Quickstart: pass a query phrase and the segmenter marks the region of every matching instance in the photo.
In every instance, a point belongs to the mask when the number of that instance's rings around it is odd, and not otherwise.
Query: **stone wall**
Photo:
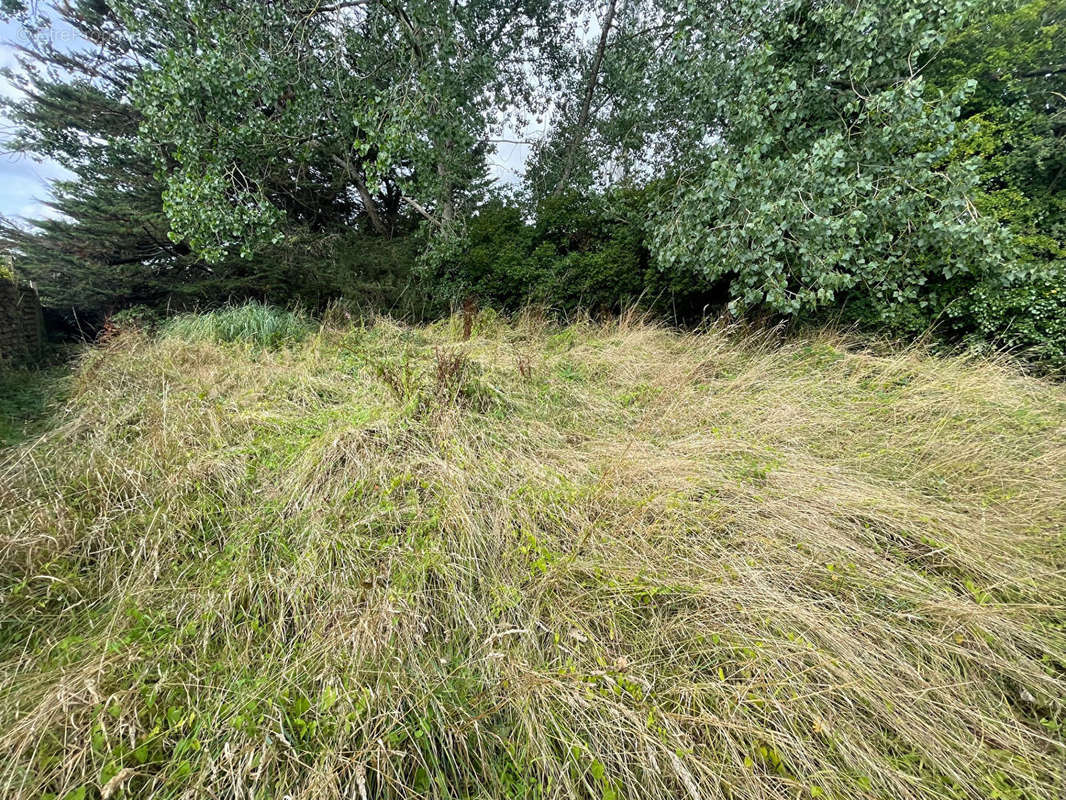
[[[36,291],[30,286],[18,283],[0,266],[0,362],[23,364],[34,361],[41,356],[44,343],[44,329],[41,308]]]

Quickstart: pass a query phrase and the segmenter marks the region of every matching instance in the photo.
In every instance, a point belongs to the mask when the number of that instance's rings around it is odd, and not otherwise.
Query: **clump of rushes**
[[[264,347],[276,347],[299,343],[312,329],[307,318],[298,313],[267,304],[250,301],[243,304],[228,306],[211,312],[185,314],[174,317],[165,323],[162,328],[164,335],[181,338],[190,341],[205,341],[219,343],[242,342]]]
[[[196,337],[126,335],[85,357],[54,431],[0,454],[0,796],[7,798],[714,798],[1061,798],[1066,795],[1066,387],[1021,375],[1004,362],[931,356],[915,348],[879,355],[832,332],[787,340],[734,328],[686,336],[634,321],[555,328],[531,314],[461,340],[462,321],[412,329],[384,320],[359,329],[327,329],[288,348],[251,352]],[[245,310],[185,321],[186,331],[210,326]]]

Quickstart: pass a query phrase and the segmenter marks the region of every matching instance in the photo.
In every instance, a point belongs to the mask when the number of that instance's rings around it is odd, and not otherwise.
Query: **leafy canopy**
[[[771,5],[751,0],[721,7],[694,6],[680,25],[672,59],[665,66],[677,87],[694,86],[692,102],[701,109],[709,134],[704,145],[678,159],[686,168],[654,228],[653,247],[663,264],[682,266],[714,278],[728,276],[733,309],[760,307],[787,314],[812,311],[858,293],[889,322],[904,307],[942,304],[934,286],[959,274],[978,274],[996,267],[1007,251],[997,229],[979,217],[969,200],[978,177],[972,162],[949,160],[959,134],[959,108],[975,87],[972,79],[930,93],[922,70],[953,31],[964,25],[981,5],[970,0],[895,0],[836,2],[796,0]]]
[[[527,62],[550,50],[560,4],[539,0],[504,5],[486,0],[341,3],[331,5],[296,2],[218,4],[204,0],[154,0],[120,4],[128,26],[139,35],[160,40],[164,56],[140,77],[133,94],[144,119],[141,134],[165,181],[164,200],[174,239],[184,239],[208,261],[217,261],[235,249],[245,256],[281,240],[289,211],[284,198],[308,179],[337,181],[339,189],[354,191],[364,206],[388,182],[413,209],[440,228],[451,226],[485,171],[486,139],[500,109],[522,103],[532,92]]]

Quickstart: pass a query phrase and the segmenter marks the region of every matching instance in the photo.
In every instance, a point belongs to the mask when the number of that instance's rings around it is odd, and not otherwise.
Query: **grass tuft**
[[[85,356],[70,384],[71,399],[52,432],[0,453],[0,791],[1,797],[582,798],[1009,798],[1061,800],[1066,787],[1066,387],[1022,375],[997,360],[934,357],[917,348],[877,354],[834,332],[794,338],[728,327],[684,336],[634,319],[557,328],[531,312],[510,323],[475,324],[466,342],[461,318],[414,329],[383,319],[365,327],[325,327],[314,337],[215,334],[221,315],[170,324],[197,335],[123,335]],[[215,343],[247,339],[291,345],[252,352]]]
[[[312,329],[308,320],[300,314],[263,303],[250,301],[243,304],[231,306],[205,313],[192,313],[180,315],[167,321],[162,328],[164,335],[180,338],[190,342],[201,341],[220,343],[246,343],[266,348],[295,344],[303,340]]]

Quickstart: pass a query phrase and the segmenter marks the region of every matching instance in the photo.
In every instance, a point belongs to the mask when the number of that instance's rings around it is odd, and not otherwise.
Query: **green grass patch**
[[[191,341],[202,341],[220,343],[245,343],[268,348],[295,344],[303,340],[313,329],[309,320],[302,314],[266,304],[251,301],[243,304],[231,306],[208,312],[184,314],[168,320],[162,327],[162,334]]]
[[[46,423],[48,412],[66,395],[62,378],[69,370],[64,367],[57,366],[29,369],[17,369],[0,366],[0,448],[13,445],[41,430]]]

